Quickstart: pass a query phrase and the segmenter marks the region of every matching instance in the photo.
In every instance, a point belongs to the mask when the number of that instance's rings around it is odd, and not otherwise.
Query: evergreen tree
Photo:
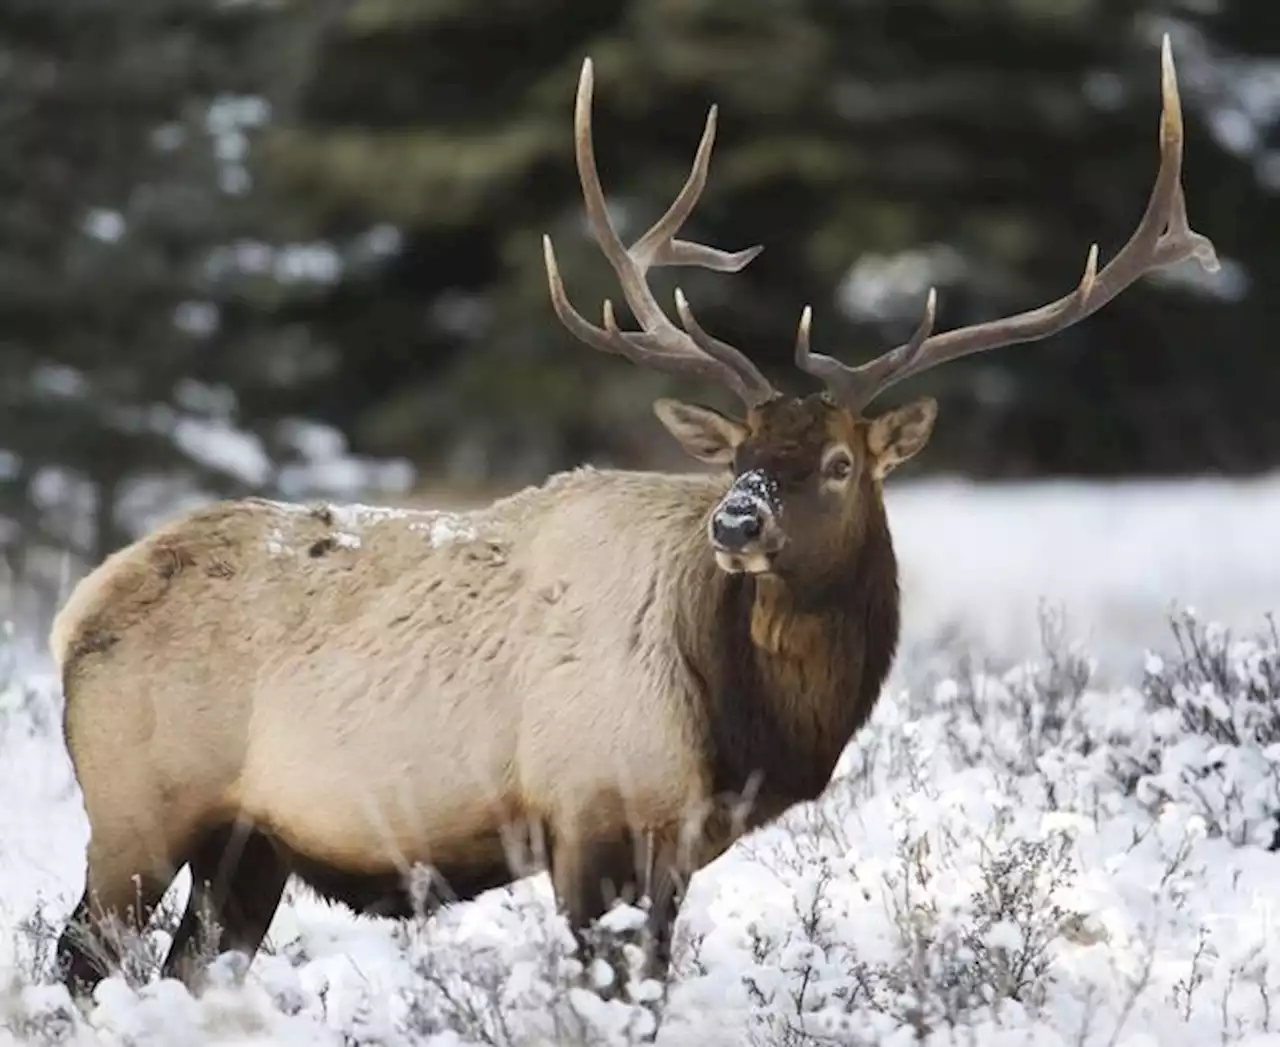
[[[297,474],[314,431],[287,421],[296,358],[318,355],[303,327],[280,328],[273,315],[282,303],[324,286],[340,273],[331,247],[292,242],[299,228],[262,190],[252,150],[300,57],[271,44],[304,41],[321,23],[258,4],[225,5],[203,0],[65,0],[5,0],[0,76],[0,274],[0,542],[13,573],[27,577],[53,553],[53,576],[62,575],[61,556],[94,563],[186,500],[274,489]]]
[[[1226,264],[1215,284],[1196,278],[1194,263],[1164,279],[1148,279],[1085,324],[1048,342],[958,362],[901,392],[940,394],[945,412],[931,464],[978,473],[1095,472],[1258,467],[1275,459],[1280,437],[1257,368],[1267,366],[1267,303],[1255,276],[1243,298],[1233,297],[1241,269],[1264,263],[1266,231],[1277,228],[1276,198],[1265,193],[1254,161],[1234,154],[1211,132],[1224,100],[1206,85],[1205,53],[1265,18],[1242,0],[1194,19],[1178,6],[1151,2],[974,4],[953,0],[715,3],[699,0],[461,4],[368,0],[354,7],[308,83],[301,125],[271,139],[272,170],[323,230],[336,235],[384,222],[400,230],[403,248],[374,280],[341,283],[310,317],[347,351],[331,379],[314,387],[313,407],[371,450],[404,449],[423,461],[510,481],[591,456],[635,460],[667,448],[648,416],[648,398],[671,383],[577,345],[551,315],[539,247],[542,232],[553,232],[572,299],[591,316],[616,288],[593,243],[584,235],[571,141],[572,94],[583,55],[595,60],[597,150],[608,192],[631,236],[659,213],[683,179],[709,102],[720,104],[720,129],[709,184],[689,235],[728,248],[763,242],[766,251],[738,275],[678,273],[705,326],[751,351],[784,386],[799,387],[788,362],[800,308],[814,304],[816,342],[855,361],[907,336],[931,282],[939,284],[941,328],[1034,306],[1070,289],[1095,238],[1106,261],[1137,224],[1158,163],[1159,33],[1173,30],[1188,126],[1185,180],[1194,224],[1214,239]],[[654,283],[668,302],[676,276],[662,271]]]

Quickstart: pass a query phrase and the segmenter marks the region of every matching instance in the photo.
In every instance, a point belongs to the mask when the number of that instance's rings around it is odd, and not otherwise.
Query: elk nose
[[[738,551],[759,538],[763,530],[763,522],[759,513],[755,507],[750,505],[735,505],[729,501],[712,519],[712,536],[715,543],[725,550]]]

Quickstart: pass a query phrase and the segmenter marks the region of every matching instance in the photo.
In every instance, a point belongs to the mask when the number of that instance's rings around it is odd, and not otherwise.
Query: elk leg
[[[64,983],[73,996],[90,996],[100,981],[109,976],[122,959],[113,935],[104,931],[108,912],[96,898],[89,886],[85,890],[65,925],[56,945],[56,966]],[[137,920],[137,910],[128,905],[120,919],[123,927],[137,931],[147,920]],[[153,901],[146,915],[148,920],[154,905]]]
[[[626,834],[585,837],[562,836],[557,834],[552,847],[551,874],[557,901],[578,944],[580,958],[586,974],[596,959],[605,959],[615,970],[615,985],[601,992],[601,996],[612,996],[617,987],[617,979],[625,974],[595,924],[619,898],[629,901],[635,901],[637,878],[635,846]]]
[[[188,904],[165,961],[163,976],[176,977],[192,988],[202,979],[203,960],[228,951],[239,951],[252,960],[264,938],[280,902],[290,872],[286,862],[268,837],[242,824],[212,832],[198,845],[190,861],[192,884]]]
[[[663,863],[655,866],[649,893],[650,901],[647,926],[649,940],[647,944],[645,968],[645,976],[657,980],[665,986],[669,977],[675,924],[687,885],[687,877],[683,876],[676,866]]]
[[[116,849],[93,835],[89,844],[85,891],[63,929],[56,946],[56,962],[63,981],[74,995],[90,995],[103,978],[124,962],[129,944],[121,935],[143,934],[175,870],[161,870],[155,862],[129,848]]]
[[[701,825],[677,823],[662,831],[653,833],[648,840],[646,891],[650,902],[647,924],[647,937],[644,974],[666,986],[669,978],[675,925],[690,879],[702,862],[705,838]]]

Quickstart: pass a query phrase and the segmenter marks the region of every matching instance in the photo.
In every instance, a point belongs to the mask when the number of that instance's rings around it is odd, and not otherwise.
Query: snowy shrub
[[[620,991],[596,994],[578,983],[582,971],[568,927],[557,917],[549,900],[519,887],[494,900],[492,931],[459,942],[457,914],[442,914],[401,926],[398,936],[407,962],[407,982],[400,991],[401,1013],[396,1033],[417,1043],[440,1034],[453,1034],[464,1042],[503,1047],[532,1042],[587,1046],[640,1042],[657,1027],[652,1005],[661,994],[661,987],[640,977],[641,952],[634,945],[627,948],[631,976]],[[635,907],[619,906],[603,922],[622,938],[644,922],[644,913]],[[610,988],[616,974],[599,960],[589,981],[600,989]]]
[[[1073,872],[1067,834],[1022,835],[1010,810],[994,809],[987,833],[980,837],[962,833],[963,811],[949,812],[931,826],[920,825],[904,801],[891,804],[899,826],[891,860],[859,859],[856,854],[790,855],[789,920],[749,920],[752,969],[743,975],[758,1016],[757,1040],[804,1043],[807,1037],[844,1037],[833,1042],[860,1043],[858,1030],[909,1029],[921,1037],[937,1029],[961,1027],[976,1016],[1011,1006],[1034,1013],[1044,1002],[1054,948],[1073,915],[1060,898]]]
[[[1044,1043],[1085,1047],[1222,1044],[1273,1047],[1280,1039],[1280,853],[1272,851],[1280,802],[1280,647],[1274,632],[1243,641],[1183,614],[1160,655],[1134,651],[1131,687],[1100,682],[1089,650],[1072,641],[1062,615],[1041,610],[1041,649],[1032,659],[1004,664],[956,646],[906,669],[849,749],[825,795],[746,838],[695,878],[675,938],[675,975],[666,988],[639,979],[635,947],[621,947],[633,970],[619,987],[604,965],[589,972],[601,995],[581,987],[573,944],[543,875],[405,924],[355,919],[291,884],[267,948],[248,969],[233,956],[211,957],[209,986],[196,996],[155,976],[180,899],[167,899],[160,926],[125,943],[126,964],[88,1001],[73,1002],[50,977],[53,945],[79,890],[84,816],[61,747],[56,687],[16,663],[0,690],[0,789],[24,799],[0,811],[0,1044],[330,1043],[422,1047],[661,1044],[685,1047]],[[609,919],[624,931],[635,926],[640,910],[620,908]]]
[[[1043,605],[1039,613],[1041,658],[1000,670],[974,665],[972,654],[961,654],[956,665],[930,691],[922,687],[908,703],[913,718],[926,718],[937,711],[945,714],[947,739],[953,754],[965,764],[996,768],[1015,776],[1038,774],[1042,757],[1058,748],[1087,753],[1092,747],[1090,726],[1087,721],[1093,665],[1085,653],[1069,639],[1063,614]]]
[[[81,1015],[65,988],[59,985],[23,985],[19,979],[13,977],[7,986],[0,986],[0,1032],[7,1032],[16,1042],[35,1044],[61,1044],[71,1042],[81,1027]]]
[[[1095,685],[1092,659],[1069,639],[1062,616],[1042,608],[1040,656],[1003,668],[962,656],[941,677],[884,699],[827,795],[784,819],[785,833],[740,845],[794,893],[789,918],[751,924],[751,987],[759,1042],[863,1044],[904,1033],[923,1039],[1043,1021],[1059,1031],[1068,1015],[1078,1043],[1117,1043],[1139,1007],[1158,997],[1176,1009],[1186,1036],[1199,1027],[1225,1043],[1273,1029],[1270,1001],[1280,987],[1270,958],[1280,904],[1268,901],[1271,880],[1280,870],[1259,856],[1233,865],[1213,850],[1213,838],[1270,845],[1277,804],[1275,762],[1280,755],[1279,654],[1273,637],[1239,643],[1185,615],[1173,621],[1174,649],[1164,660],[1149,655],[1139,686],[1107,689]],[[1173,936],[1177,946],[1156,947],[1161,936]]]
[[[1280,848],[1280,639],[1274,627],[1260,636],[1236,640],[1223,628],[1199,622],[1190,610],[1169,619],[1173,644],[1165,654],[1147,653],[1139,686],[1104,690],[1093,686],[1093,665],[1087,654],[1069,640],[1061,615],[1042,608],[1040,658],[1005,668],[977,667],[964,655],[951,673],[906,699],[910,718],[919,725],[940,717],[949,755],[961,763],[997,771],[1009,781],[1034,779],[1042,793],[1036,800],[1049,810],[1082,810],[1116,785],[1139,798],[1156,816],[1169,803],[1201,816],[1209,833],[1235,843]]]
[[[1237,640],[1219,626],[1202,624],[1189,611],[1172,622],[1177,651],[1170,656],[1147,655],[1142,688],[1149,712],[1129,772],[1139,799],[1156,809],[1168,804],[1184,806],[1203,818],[1208,832],[1238,845],[1249,844],[1280,849],[1280,639],[1272,619],[1269,634]]]

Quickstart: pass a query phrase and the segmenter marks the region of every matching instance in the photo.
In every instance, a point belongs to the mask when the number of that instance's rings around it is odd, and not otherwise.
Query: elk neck
[[[794,803],[816,797],[825,788],[842,750],[870,715],[895,654],[899,635],[899,594],[896,559],[883,505],[877,493],[866,499],[871,508],[859,521],[859,530],[820,588],[801,589],[780,578],[725,574],[714,566],[701,532],[690,540],[680,596],[677,644],[686,667],[697,684],[713,791],[737,796],[750,787],[755,790],[754,820],[765,820]]]

